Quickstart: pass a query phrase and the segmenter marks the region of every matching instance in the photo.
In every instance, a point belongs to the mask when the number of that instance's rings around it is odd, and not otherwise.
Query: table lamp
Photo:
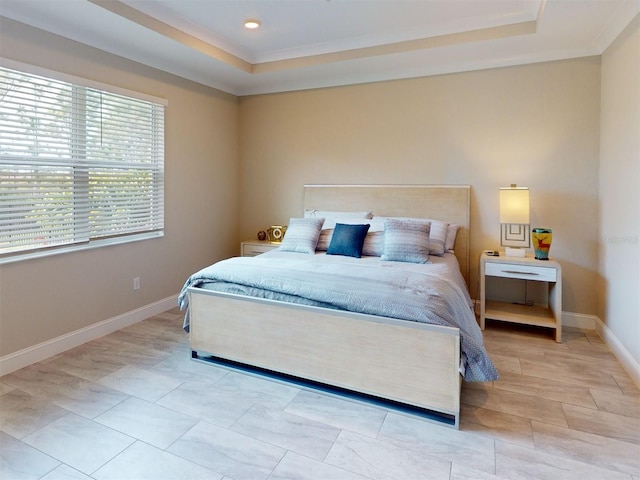
[[[501,246],[505,246],[505,255],[515,257],[525,257],[525,248],[530,247],[529,202],[529,191],[528,187],[518,187],[514,183],[509,187],[501,187],[499,192],[500,200]]]

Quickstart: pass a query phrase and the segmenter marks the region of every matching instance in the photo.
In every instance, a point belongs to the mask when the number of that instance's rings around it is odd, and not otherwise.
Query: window
[[[7,68],[0,66],[0,261],[27,253],[56,251],[63,247],[97,245],[162,236],[164,224],[164,104],[90,86],[90,82],[66,81]]]

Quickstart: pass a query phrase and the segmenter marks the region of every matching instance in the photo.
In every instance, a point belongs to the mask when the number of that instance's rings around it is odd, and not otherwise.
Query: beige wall
[[[318,90],[245,97],[240,100],[241,133],[240,150],[242,171],[241,236],[251,239],[259,229],[301,214],[303,183],[471,184],[472,188],[471,224],[472,270],[471,292],[475,294],[478,255],[482,249],[499,247],[498,188],[513,183],[531,188],[531,226],[552,228],[555,233],[551,253],[561,262],[564,270],[564,311],[588,314],[596,314],[595,286],[597,282],[599,110],[600,106],[600,59],[596,57],[516,67]]]
[[[602,276],[599,292],[598,315],[635,360],[640,364],[640,149],[640,15],[634,20],[607,50],[602,57],[602,88],[600,174],[599,178],[600,200],[600,268]]]
[[[238,162],[238,102],[237,98],[41,31],[2,18],[0,45],[0,56],[168,99],[169,104],[166,111],[165,158],[166,179],[165,196],[165,234],[164,238],[0,266],[0,356],[5,355],[130,311],[176,294],[190,273],[216,260],[229,256],[237,251],[239,171]],[[131,283],[136,276],[141,277],[142,288],[134,293]]]
[[[622,180],[624,197],[638,203],[637,178],[618,174],[633,153],[634,111],[623,108],[627,93],[638,96],[638,82],[624,69],[638,67],[633,45],[638,45],[638,21],[605,53],[602,75],[602,149],[600,145],[601,69],[599,57],[355,86],[237,98],[5,19],[0,23],[0,55],[168,99],[166,130],[166,236],[160,239],[0,266],[0,357],[176,294],[189,274],[208,263],[237,253],[239,239],[252,238],[257,230],[301,214],[303,183],[451,183],[472,185],[472,253],[474,260],[483,248],[498,248],[498,187],[514,183],[531,187],[532,225],[554,228],[553,254],[564,267],[564,311],[600,315],[638,360],[638,344],[626,338],[638,333],[638,307],[627,299],[638,299],[638,280],[618,276],[629,255],[627,246],[601,239],[634,239],[637,266],[638,220],[620,231],[621,218],[612,212],[633,204],[615,200]],[[132,291],[133,276],[142,278],[142,290]],[[471,290],[476,293],[476,272],[473,268]],[[626,146],[622,156],[616,150],[621,141]],[[605,293],[600,299],[593,293],[602,287]],[[597,226],[601,208],[602,232]]]

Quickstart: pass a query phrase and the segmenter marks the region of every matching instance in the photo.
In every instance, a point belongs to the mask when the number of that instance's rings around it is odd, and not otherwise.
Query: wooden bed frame
[[[458,428],[459,424],[461,378],[460,371],[460,334],[458,329],[401,320],[214,292],[196,288],[189,288],[190,339],[193,358],[210,360],[219,363],[254,367],[259,371],[282,375],[286,378],[308,381],[315,385],[335,387],[341,390],[391,402],[396,406],[418,409],[429,417],[433,415],[440,421]],[[469,220],[470,186],[376,186],[306,185],[304,189],[304,208],[333,211],[373,211],[375,215],[431,218],[461,225],[456,239],[455,250],[465,280],[469,283]]]

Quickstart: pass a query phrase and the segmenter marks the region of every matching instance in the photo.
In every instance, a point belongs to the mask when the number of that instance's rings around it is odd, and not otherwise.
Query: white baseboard
[[[616,336],[598,316],[562,311],[562,318],[563,326],[578,328],[586,330],[595,330],[606,344],[637,386],[640,388],[640,364],[628,351]],[[479,302],[476,300],[476,309],[479,309]]]
[[[595,330],[609,348],[638,387],[640,387],[640,363],[634,359],[617,337],[599,317],[594,315],[588,315],[569,312],[563,312],[563,326],[575,327],[583,329]]]
[[[563,326],[572,327],[588,330],[592,330],[596,329],[596,324],[598,320],[599,320],[597,316],[593,315],[582,314],[570,312],[562,312],[562,322]]]
[[[0,376],[7,374],[78,346],[90,341],[139,322],[177,306],[177,295],[155,302],[106,320],[97,323],[13,353],[0,357]]]
[[[597,317],[596,330],[599,335],[611,350],[614,355],[638,387],[640,388],[640,364],[628,351],[606,324]]]

